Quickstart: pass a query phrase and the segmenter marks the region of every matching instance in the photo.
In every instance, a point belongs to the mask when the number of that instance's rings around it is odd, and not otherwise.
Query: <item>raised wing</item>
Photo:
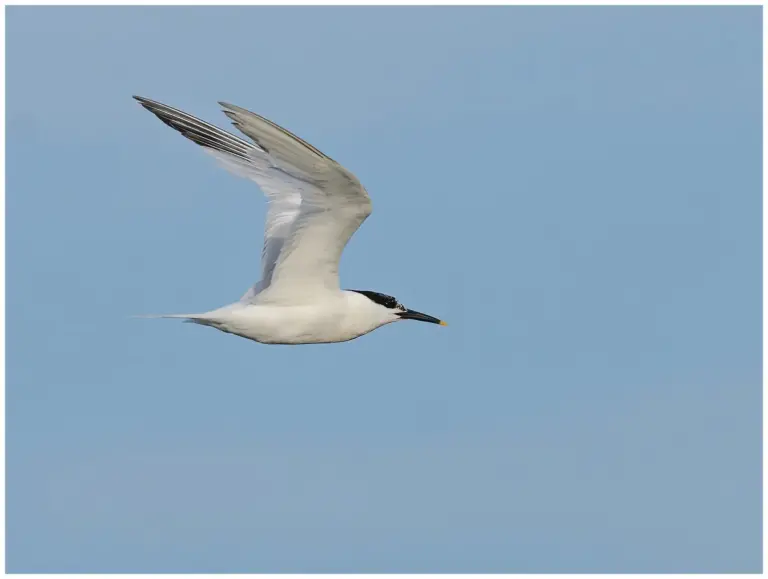
[[[268,288],[259,295],[259,301],[290,301],[294,303],[318,292],[340,290],[338,268],[342,252],[350,238],[372,211],[369,195],[354,175],[336,162],[305,141],[272,122],[245,109],[226,103],[220,103],[237,128],[249,137],[274,160],[280,169],[312,186],[302,190],[299,212],[282,247]]]
[[[271,122],[245,110],[225,104],[225,112],[244,133],[257,141],[255,145],[175,108],[141,97],[133,97],[164,122],[204,148],[229,170],[256,182],[266,195],[269,203],[262,255],[262,279],[242,296],[241,301],[250,301],[280,280],[282,287],[268,294],[275,300],[319,288],[338,288],[338,263],[345,244],[370,212],[370,200],[362,187],[352,174],[305,142]],[[306,243],[312,244],[312,251],[302,245]]]

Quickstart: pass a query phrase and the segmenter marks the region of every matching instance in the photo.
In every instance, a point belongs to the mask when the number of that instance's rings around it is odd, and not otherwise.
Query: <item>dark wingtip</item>
[[[247,162],[249,161],[249,150],[254,148],[253,145],[219,128],[182,111],[156,101],[135,95],[133,96],[144,108],[159,118],[162,122],[197,144],[206,148],[226,153]]]
[[[149,110],[154,112],[153,109],[164,108],[162,107],[171,108],[157,101],[144,97],[142,97],[137,95],[133,95],[133,98],[141,104],[141,105]]]
[[[151,112],[156,112],[152,109],[156,108],[156,103],[150,99],[141,96],[133,95],[133,98],[143,107]]]

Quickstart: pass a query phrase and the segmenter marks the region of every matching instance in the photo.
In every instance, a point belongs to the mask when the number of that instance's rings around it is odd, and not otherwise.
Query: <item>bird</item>
[[[219,101],[223,112],[249,141],[175,108],[144,97],[133,96],[141,105],[183,136],[200,146],[222,166],[234,174],[254,181],[266,196],[267,211],[261,260],[261,279],[248,289],[237,302],[203,313],[153,315],[139,317],[172,318],[209,327],[263,344],[297,345],[347,342],[390,323],[411,320],[446,325],[441,319],[407,308],[396,297],[377,291],[340,289],[339,262],[346,244],[372,212],[370,195],[354,174],[309,143],[270,120],[243,108]]]

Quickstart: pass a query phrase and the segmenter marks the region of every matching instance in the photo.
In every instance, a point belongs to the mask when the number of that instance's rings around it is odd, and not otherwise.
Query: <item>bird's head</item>
[[[398,301],[395,297],[373,291],[359,290],[349,290],[366,298],[367,302],[361,302],[361,305],[371,312],[379,316],[381,325],[408,319],[438,324],[443,326],[447,325],[444,321],[432,316],[413,310],[407,308]]]

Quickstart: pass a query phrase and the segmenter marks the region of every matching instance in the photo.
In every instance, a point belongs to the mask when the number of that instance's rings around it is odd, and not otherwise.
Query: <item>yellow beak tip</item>
[[[440,321],[439,325],[443,326],[447,326],[448,324],[444,321]]]

